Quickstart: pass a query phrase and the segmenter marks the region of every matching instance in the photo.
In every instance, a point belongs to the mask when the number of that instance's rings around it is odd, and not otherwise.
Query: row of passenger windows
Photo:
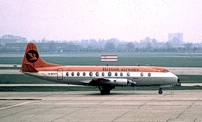
[[[75,72],[68,73],[70,72],[66,72],[66,76],[71,76],[69,75],[74,76],[76,76],[74,75],[80,76],[81,73],[79,72],[75,73]],[[100,76],[100,74],[101,73],[97,72],[96,71],[95,76]],[[89,76],[93,76],[93,72],[89,72]],[[108,76],[112,76],[112,73],[110,72],[107,73]],[[119,76],[123,76],[123,73],[121,72],[120,71]],[[83,72],[82,75],[85,76],[86,76],[86,72]],[[105,76],[105,72],[102,72],[101,75],[104,76]],[[144,76],[144,75],[143,71],[141,74],[140,72],[140,76]],[[116,71],[114,75],[117,76],[118,76],[118,74]],[[127,76],[130,76],[130,74],[128,71]],[[151,75],[151,73],[148,73],[149,78]]]

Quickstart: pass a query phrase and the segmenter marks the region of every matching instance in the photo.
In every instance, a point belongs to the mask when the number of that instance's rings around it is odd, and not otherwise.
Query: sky
[[[202,42],[202,0],[1,0],[0,9],[0,37],[7,34],[24,37],[28,40],[41,40],[44,38],[47,40],[64,40],[101,39],[105,39],[116,38],[125,41],[139,41],[148,37],[164,42],[168,41],[168,33],[183,33],[183,38],[184,42]]]

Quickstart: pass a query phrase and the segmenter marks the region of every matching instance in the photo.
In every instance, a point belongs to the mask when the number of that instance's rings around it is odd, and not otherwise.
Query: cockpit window
[[[161,72],[170,72],[166,69]]]

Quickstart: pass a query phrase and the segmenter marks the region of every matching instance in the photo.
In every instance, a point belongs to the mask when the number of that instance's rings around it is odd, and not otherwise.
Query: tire
[[[104,89],[99,91],[102,92],[100,93],[104,95],[105,94],[110,94],[110,90],[108,89]]]
[[[161,94],[164,92],[161,90],[160,89],[158,93]]]

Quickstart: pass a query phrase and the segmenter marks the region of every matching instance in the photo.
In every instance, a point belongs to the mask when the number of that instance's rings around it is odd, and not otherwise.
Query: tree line
[[[43,39],[38,41],[34,40],[30,41],[36,43],[40,51],[45,52],[76,52],[80,51],[85,52],[202,52],[202,43],[185,43],[175,39],[176,40],[170,40],[166,42],[159,42],[159,41],[155,39],[151,39],[147,36],[146,38],[138,42],[139,41],[128,42],[119,40],[115,38],[108,39],[106,40],[102,39],[98,40],[93,39],[85,40],[60,41],[48,40]],[[23,41],[19,41],[21,38],[16,39],[12,37],[13,42],[12,40],[7,37],[7,38],[0,39],[0,51],[3,52],[23,52],[25,49],[28,42],[28,41],[23,38]]]

